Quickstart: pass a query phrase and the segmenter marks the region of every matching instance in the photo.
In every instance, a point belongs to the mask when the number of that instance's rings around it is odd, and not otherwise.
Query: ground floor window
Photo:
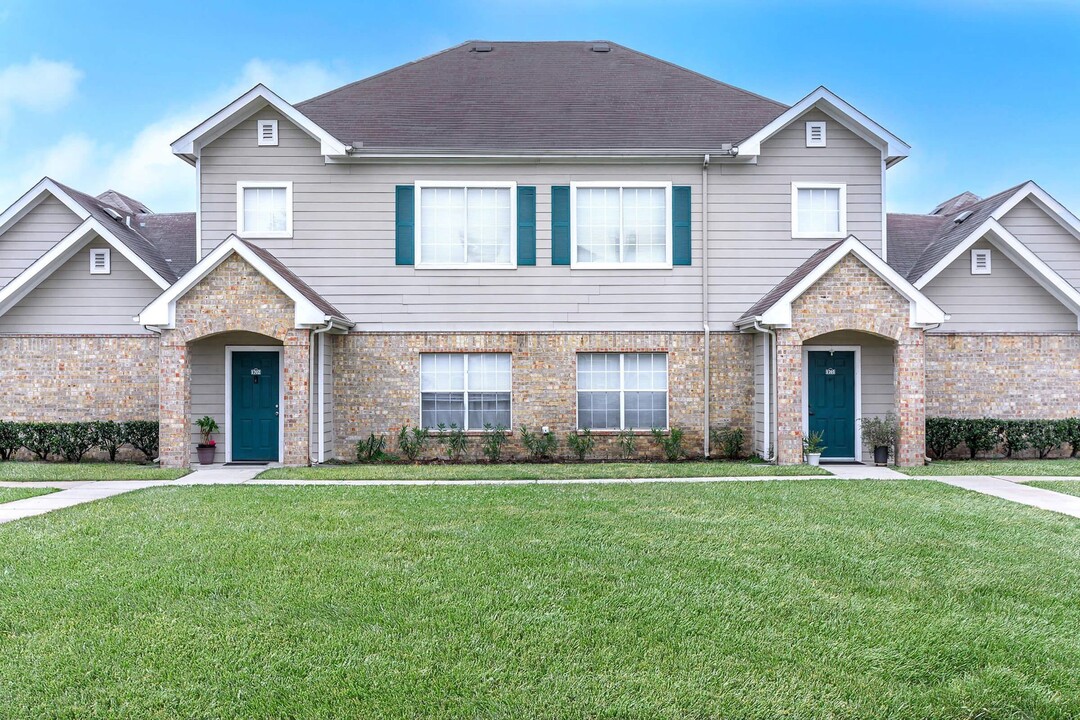
[[[448,428],[452,425],[468,430],[482,430],[485,426],[511,428],[511,357],[509,353],[426,353],[421,355],[421,423],[424,428],[436,429],[440,424]]]
[[[583,353],[578,355],[577,387],[578,391],[578,428],[583,429],[667,428],[667,355],[663,353]]]

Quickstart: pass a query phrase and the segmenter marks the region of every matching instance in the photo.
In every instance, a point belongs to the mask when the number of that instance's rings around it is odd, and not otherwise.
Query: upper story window
[[[646,429],[667,427],[667,355],[663,353],[580,353],[578,357],[577,385],[578,393],[578,428],[583,429]]]
[[[792,183],[792,238],[843,238],[847,236],[846,197],[846,185],[831,183]]]
[[[484,430],[487,426],[506,429],[511,427],[511,355],[507,353],[426,353],[421,355],[421,424],[423,428],[435,429],[442,425],[446,428],[453,426],[467,430]]]
[[[624,267],[667,268],[672,266],[671,183],[578,183],[571,185],[571,226],[573,235],[571,265],[577,267],[619,268]]]
[[[237,182],[237,234],[243,238],[292,238],[292,182],[245,182]]]
[[[516,183],[447,183],[419,182],[417,186],[417,267],[443,268],[483,266],[512,268],[516,263]]]

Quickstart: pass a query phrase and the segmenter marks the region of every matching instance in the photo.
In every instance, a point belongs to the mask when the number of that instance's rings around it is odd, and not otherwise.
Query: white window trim
[[[791,183],[791,238],[796,239],[842,239],[847,237],[847,206],[846,183],[836,183],[805,181]],[[798,222],[798,194],[801,189],[834,189],[839,190],[839,231],[830,233],[800,232]]]
[[[517,183],[512,181],[416,181],[414,185],[414,238],[415,268],[436,270],[451,269],[517,269]],[[508,189],[510,193],[510,263],[444,263],[424,262],[422,252],[422,211],[421,204],[422,190],[426,188],[458,188],[467,189],[487,188]]]
[[[236,205],[237,209],[236,232],[237,237],[248,239],[265,238],[293,238],[293,183],[289,181],[238,181],[236,185]],[[282,231],[269,231],[257,232],[244,230],[244,190],[251,188],[285,188],[286,218],[286,229]]]
[[[582,351],[575,354],[575,432],[581,432],[585,429],[580,426],[580,403],[577,396],[583,392],[614,392],[610,390],[581,390],[579,386],[578,364],[582,355],[617,354],[619,358],[619,391],[620,401],[619,428],[588,428],[593,432],[621,432],[627,429],[625,421],[625,370],[624,363],[626,355],[660,354],[665,356],[666,384],[665,391],[665,410],[666,426],[660,429],[666,432],[670,430],[670,360],[669,353],[664,351],[651,351],[647,350],[626,352],[613,352],[599,350],[595,351]],[[649,431],[653,428],[631,428],[635,431]]]
[[[257,122],[257,146],[279,146],[279,127],[277,119],[259,119]],[[263,129],[267,126],[272,127],[272,136],[268,139],[264,137]]]
[[[816,148],[827,147],[827,121],[807,121],[805,124],[805,135],[806,147],[811,148]],[[819,127],[821,131],[821,138],[820,142],[813,142],[812,137],[813,131]]]
[[[92,248],[90,251],[90,269],[89,271],[91,275],[107,275],[111,274],[111,248]],[[102,254],[105,260],[103,269],[97,269],[95,265],[95,255]]]
[[[979,249],[972,249],[970,255],[970,271],[972,275],[992,275],[992,250],[985,248]],[[978,269],[977,264],[977,257],[985,255],[986,261],[986,265],[985,269]]]
[[[422,355],[462,355],[466,357],[463,365],[464,427],[460,428],[466,432],[475,433],[495,432],[495,428],[489,431],[482,428],[468,428],[468,411],[469,394],[468,385],[469,373],[468,369],[469,365],[468,356],[473,355],[508,355],[510,359],[510,390],[506,391],[510,396],[510,415],[509,424],[504,430],[508,432],[513,432],[514,410],[513,390],[514,382],[514,370],[513,353],[500,351],[480,352],[420,352],[420,390],[418,400],[418,418],[417,427],[423,428],[423,408]],[[440,432],[436,426],[428,430],[436,434]],[[456,391],[431,391],[438,393]],[[486,394],[491,391],[481,391],[481,394]],[[451,430],[447,426],[447,431]]]
[[[673,269],[672,198],[672,183],[660,181],[590,181],[588,182],[570,182],[570,193],[571,269]],[[577,192],[578,188],[616,188],[620,190],[628,188],[664,188],[666,205],[665,224],[666,260],[661,263],[619,263],[579,262],[577,258]],[[622,215],[620,206],[620,225]]]

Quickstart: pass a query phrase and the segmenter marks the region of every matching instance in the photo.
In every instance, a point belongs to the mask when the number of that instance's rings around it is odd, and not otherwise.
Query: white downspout
[[[755,330],[765,335],[765,341],[766,345],[763,358],[764,392],[764,441],[765,461],[774,461],[775,455],[774,448],[770,445],[771,433],[773,423],[771,409],[772,380],[773,354],[775,346],[775,332],[762,326],[756,319],[754,325]]]
[[[708,212],[709,198],[708,171],[710,156],[707,152],[703,157],[702,170],[702,197],[701,201],[702,255],[702,319],[704,339],[704,403],[703,420],[704,424],[703,441],[703,450],[705,458],[709,457],[711,449],[710,444],[711,420],[711,341],[709,319],[709,253]]]

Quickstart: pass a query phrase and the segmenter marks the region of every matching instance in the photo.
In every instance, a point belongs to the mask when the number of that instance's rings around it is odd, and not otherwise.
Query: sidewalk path
[[[939,476],[922,479],[933,479],[957,487],[1031,506],[1075,517],[1080,518],[1080,497],[1069,495],[1010,481],[1000,477],[980,476]],[[1027,477],[1023,480],[1043,479]]]
[[[99,481],[80,483],[74,487],[57,492],[7,503],[0,504],[0,524],[57,510],[145,488],[170,484],[170,481]],[[30,483],[23,483],[22,486],[34,486]]]

